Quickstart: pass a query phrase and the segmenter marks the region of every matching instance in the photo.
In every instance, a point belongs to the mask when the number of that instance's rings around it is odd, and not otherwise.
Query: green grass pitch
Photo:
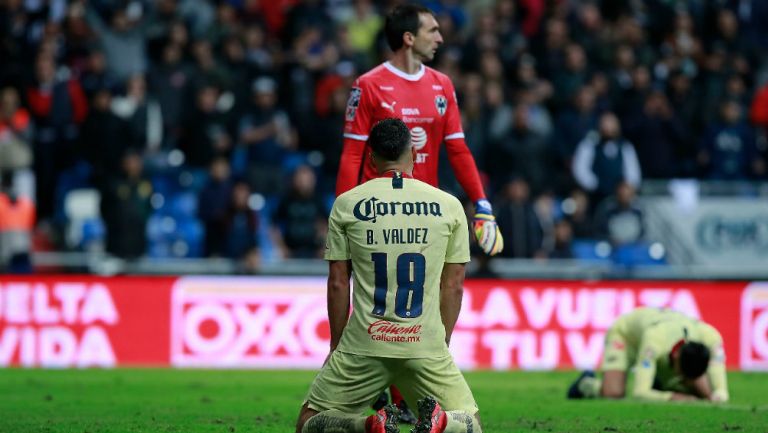
[[[70,432],[74,433],[123,432],[223,432],[291,433],[300,403],[315,373],[311,371],[178,370],[132,369],[102,370],[42,370],[0,369],[0,432]],[[751,432],[768,433],[768,374],[731,372],[729,376],[732,399],[730,403],[716,406],[705,403],[687,404],[659,404],[631,401],[567,401],[564,396],[568,383],[578,375],[574,372],[474,372],[465,374],[479,404],[485,433],[538,432]]]

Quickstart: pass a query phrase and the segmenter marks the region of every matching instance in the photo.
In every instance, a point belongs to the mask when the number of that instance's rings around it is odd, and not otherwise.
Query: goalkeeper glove
[[[485,199],[480,199],[475,204],[475,214],[473,220],[473,228],[479,245],[484,252],[491,256],[498,254],[503,250],[504,244],[503,239],[492,211],[490,203]]]

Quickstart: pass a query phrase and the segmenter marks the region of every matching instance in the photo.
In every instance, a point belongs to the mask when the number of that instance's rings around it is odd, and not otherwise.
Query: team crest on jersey
[[[354,120],[355,114],[360,102],[361,93],[361,89],[356,87],[352,87],[350,91],[350,95],[347,104],[346,111],[345,115],[346,121],[350,121]]]
[[[442,95],[437,95],[435,98],[435,105],[439,114],[442,116],[444,115],[447,109],[447,102],[446,98]]]

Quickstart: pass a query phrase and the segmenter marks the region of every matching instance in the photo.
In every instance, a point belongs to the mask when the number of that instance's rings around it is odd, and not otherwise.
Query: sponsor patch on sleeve
[[[361,94],[362,92],[360,88],[356,87],[352,87],[350,91],[350,95],[348,100],[346,109],[345,118],[348,122],[354,120],[355,115],[356,111],[359,106]]]

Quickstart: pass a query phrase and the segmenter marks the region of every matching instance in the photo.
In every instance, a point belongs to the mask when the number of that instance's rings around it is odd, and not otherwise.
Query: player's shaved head
[[[376,156],[386,161],[397,161],[411,148],[410,144],[410,131],[402,120],[395,118],[387,118],[376,123],[370,132],[368,140],[368,144]]]
[[[416,36],[420,26],[420,14],[424,13],[429,14],[433,14],[431,10],[423,6],[411,4],[403,4],[395,7],[387,14],[385,22],[384,31],[388,45],[392,51],[396,51],[404,45],[403,38],[404,33],[408,32]]]
[[[710,359],[710,352],[708,348],[701,343],[695,342],[687,342],[680,347],[680,368],[682,375],[689,379],[694,379],[699,377],[706,372]]]

